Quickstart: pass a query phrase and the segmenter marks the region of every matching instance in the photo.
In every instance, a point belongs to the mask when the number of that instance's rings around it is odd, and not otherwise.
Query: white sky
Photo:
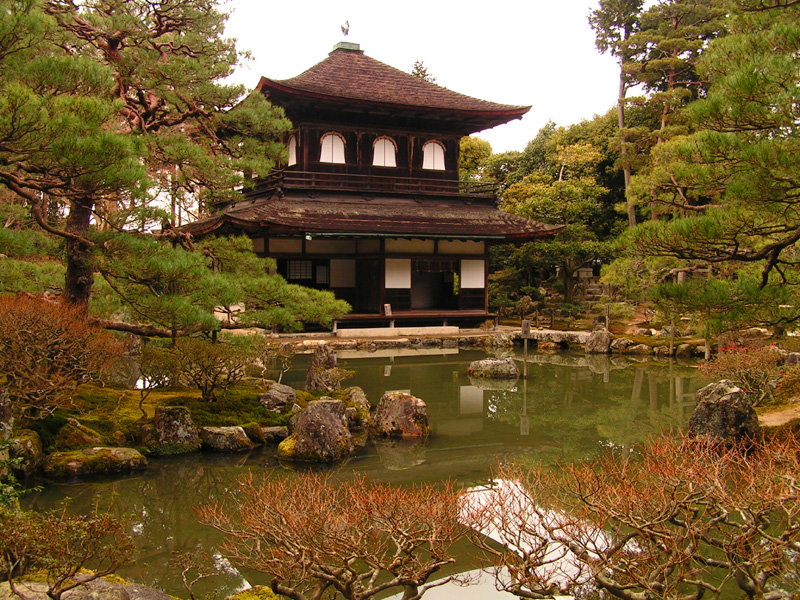
[[[549,119],[565,126],[607,111],[616,101],[619,69],[613,57],[600,55],[594,47],[594,36],[586,17],[598,0],[507,0],[503,2],[464,0],[455,3],[438,0],[277,0],[230,0],[227,6],[233,9],[225,34],[237,38],[239,50],[249,50],[254,58],[234,75],[234,81],[254,88],[262,75],[276,80],[293,77],[327,57],[335,44],[343,40],[358,43],[368,56],[408,72],[415,60],[421,60],[440,85],[460,93],[504,104],[533,105],[529,113],[522,119],[476,134],[491,143],[494,152],[523,149]],[[350,35],[345,39],[340,28],[349,19]]]

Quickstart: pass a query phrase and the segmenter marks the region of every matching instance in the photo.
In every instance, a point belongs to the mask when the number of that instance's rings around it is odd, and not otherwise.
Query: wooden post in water
[[[523,345],[524,349],[523,354],[523,379],[526,380],[527,378],[528,366],[528,340],[531,335],[531,324],[530,320],[523,320],[521,326],[521,335],[523,338]]]

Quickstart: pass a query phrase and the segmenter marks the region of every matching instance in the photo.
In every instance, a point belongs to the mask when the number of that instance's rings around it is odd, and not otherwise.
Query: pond
[[[336,478],[347,479],[355,473],[396,485],[452,479],[465,488],[486,481],[497,462],[510,459],[553,463],[592,456],[604,445],[630,446],[645,439],[650,434],[686,424],[693,409],[695,391],[704,383],[690,364],[671,362],[636,362],[623,358],[563,353],[531,353],[528,357],[528,378],[515,383],[471,381],[465,374],[469,362],[486,356],[482,352],[424,348],[373,352],[339,351],[340,365],[356,373],[346,384],[362,386],[373,406],[385,391],[406,390],[426,401],[432,433],[424,444],[369,444],[345,463],[330,468]],[[178,569],[169,564],[176,554],[201,550],[213,554],[220,535],[197,522],[192,508],[212,498],[223,498],[244,470],[282,470],[290,475],[293,466],[278,463],[272,447],[241,456],[200,453],[165,459],[151,459],[148,471],[131,477],[74,482],[44,482],[44,490],[25,496],[26,507],[44,511],[70,498],[70,511],[87,512],[98,495],[102,505],[112,504],[115,514],[130,516],[139,551],[135,563],[120,570],[122,576],[185,598]],[[245,578],[255,585],[269,582],[263,574],[229,572],[211,580],[201,592],[220,599],[242,586]],[[302,388],[309,356],[299,356],[282,382]],[[428,599],[475,595],[479,589],[442,588]],[[482,598],[491,590],[491,582],[484,582]]]

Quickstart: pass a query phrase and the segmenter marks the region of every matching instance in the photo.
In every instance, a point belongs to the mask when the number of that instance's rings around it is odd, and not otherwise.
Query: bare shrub
[[[203,400],[210,402],[215,401],[217,390],[221,390],[223,399],[229,388],[235,385],[245,376],[247,366],[253,362],[255,356],[252,346],[241,340],[229,340],[217,343],[213,343],[193,338],[184,338],[177,341],[174,351],[177,353],[182,378],[187,380],[200,390]]]
[[[258,359],[262,366],[262,380],[266,380],[267,375],[277,361],[279,374],[276,382],[281,383],[283,376],[292,368],[293,360],[297,353],[297,349],[294,344],[287,342],[276,342],[272,340],[265,339],[259,341],[256,346],[256,351],[258,355]]]
[[[123,355],[124,346],[110,334],[96,327],[89,325],[81,312],[71,307],[24,296],[0,295],[0,372],[6,376],[6,386],[16,415],[24,420],[43,418],[60,408],[75,408],[75,389],[82,383],[104,377]]]
[[[180,378],[181,366],[180,359],[175,349],[163,347],[151,342],[143,346],[139,359],[139,369],[141,377],[140,398],[138,407],[142,414],[142,419],[147,419],[147,414],[144,408],[144,403],[154,389],[162,388],[177,384]]]
[[[96,507],[90,515],[80,516],[69,515],[65,509],[42,514],[34,512],[8,508],[0,510],[0,566],[14,593],[24,598],[24,592],[15,586],[15,579],[32,569],[38,569],[43,573],[48,587],[47,594],[52,600],[60,600],[62,594],[82,584],[114,572],[132,557],[134,545],[124,523]]]
[[[402,590],[404,600],[418,600],[428,589],[452,581],[450,576],[428,584],[433,574],[455,561],[450,548],[466,532],[458,521],[457,494],[451,485],[438,486],[422,485],[411,488],[397,488],[360,479],[336,485],[329,477],[315,474],[296,474],[290,478],[255,478],[248,473],[239,480],[235,503],[212,502],[198,509],[201,521],[226,534],[225,552],[235,562],[244,567],[271,574],[273,592],[294,600],[318,600],[329,592],[337,592],[349,600],[365,600],[383,592]]]
[[[501,468],[498,477],[516,482],[496,495],[496,505],[474,513],[472,522],[478,526],[491,522],[512,542],[504,547],[481,546],[494,556],[497,565],[510,571],[512,584],[504,588],[524,598],[541,598],[557,589],[572,589],[590,577],[597,587],[622,600],[662,599],[697,600],[704,596],[718,599],[725,589],[738,588],[751,600],[776,600],[792,596],[783,576],[792,571],[800,538],[800,483],[796,480],[800,469],[800,444],[795,438],[757,445],[747,453],[712,443],[659,437],[646,444],[638,454],[616,450],[586,463],[561,466],[558,470]],[[539,569],[554,547],[571,563],[581,566],[571,573],[569,568]],[[512,546],[531,548],[529,557],[519,557]],[[527,501],[523,513],[515,490],[523,490]]]

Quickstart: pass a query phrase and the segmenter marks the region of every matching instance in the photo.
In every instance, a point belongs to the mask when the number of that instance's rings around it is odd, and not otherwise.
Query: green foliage
[[[282,277],[274,274],[275,261],[257,257],[252,250],[252,242],[246,236],[204,239],[195,251],[178,246],[174,247],[149,236],[114,234],[102,241],[105,251],[97,264],[110,293],[98,294],[92,310],[101,315],[123,315],[126,320],[156,326],[171,333],[175,337],[201,331],[216,331],[225,326],[274,328],[291,331],[300,329],[303,322],[316,322],[327,326],[335,319],[350,310],[347,303],[336,299],[331,292],[305,288],[287,283]]]
[[[290,127],[281,110],[269,104],[261,94],[246,95],[243,87],[221,83],[232,73],[240,58],[233,41],[222,37],[226,17],[214,0],[195,0],[179,3],[141,0],[77,3],[66,0],[10,0],[0,15],[0,140],[0,182],[25,201],[37,223],[45,230],[66,240],[65,298],[84,307],[89,301],[97,257],[119,250],[106,237],[95,240],[94,230],[114,231],[149,228],[171,215],[151,203],[157,197],[170,197],[173,209],[193,203],[207,203],[239,197],[239,187],[248,183],[243,174],[265,174],[285,155],[281,136]],[[18,254],[31,254],[31,243],[16,232],[3,231],[3,242]],[[164,315],[193,309],[169,305],[162,297],[158,306],[146,310]],[[48,209],[55,203],[64,209],[57,215]]]
[[[60,292],[63,288],[65,271],[63,263],[47,260],[20,260],[9,258],[0,258],[0,293],[16,293],[23,292],[35,295],[41,295],[47,292],[52,293]]]
[[[557,267],[562,279],[562,288],[566,302],[571,302],[575,275],[578,269],[612,254],[613,246],[602,240],[617,229],[619,218],[613,211],[614,200],[609,188],[602,185],[607,166],[615,162],[609,156],[614,126],[608,126],[608,117],[598,117],[589,124],[585,123],[567,128],[557,128],[552,123],[542,128],[536,138],[531,141],[517,164],[519,172],[528,173],[506,189],[501,204],[502,209],[540,222],[565,225],[564,229],[548,241],[527,243],[520,248],[508,251],[503,261],[504,266],[527,271],[527,286],[534,283],[530,275],[534,272],[547,272]]]
[[[239,292],[227,301],[221,301],[216,303],[229,313],[235,304],[240,304],[247,310],[236,317],[239,323],[246,326],[268,328],[278,328],[289,331],[300,330],[303,321],[329,326],[335,318],[340,317],[351,309],[347,303],[336,299],[332,291],[316,290],[288,283],[281,277],[274,274],[274,261],[257,257],[252,251],[252,242],[246,236],[236,237],[213,238],[202,241],[202,252],[210,258],[212,268],[232,284],[239,287]]]
[[[486,162],[492,154],[491,146],[489,142],[473,136],[466,136],[461,138],[460,142],[459,163],[459,178],[463,181],[484,181],[483,174]]]
[[[686,115],[696,133],[675,137],[655,151],[657,163],[647,178],[642,178],[633,186],[641,196],[648,194],[673,215],[671,219],[649,223],[634,230],[628,240],[632,252],[650,256],[670,257],[685,268],[710,264],[729,291],[725,297],[716,297],[723,307],[736,306],[735,313],[744,315],[748,310],[765,323],[786,323],[797,318],[797,312],[777,309],[795,303],[792,291],[797,280],[796,261],[798,232],[800,228],[794,190],[798,184],[798,145],[793,108],[800,93],[796,79],[796,49],[800,34],[798,7],[794,5],[755,10],[746,2],[732,12],[726,22],[728,34],[710,43],[696,66],[700,77],[709,82],[707,95],[688,106]],[[708,304],[700,295],[699,304]]]
[[[430,83],[435,83],[436,77],[429,73],[427,68],[422,60],[417,60],[412,64],[411,75],[414,76]]]
[[[263,407],[258,399],[258,395],[263,390],[241,384],[229,390],[224,397],[220,397],[212,403],[207,402],[195,395],[185,394],[165,399],[164,402],[184,406],[190,410],[193,422],[199,427],[204,426],[238,426],[256,423],[266,426],[287,425],[290,415],[279,415]]]

